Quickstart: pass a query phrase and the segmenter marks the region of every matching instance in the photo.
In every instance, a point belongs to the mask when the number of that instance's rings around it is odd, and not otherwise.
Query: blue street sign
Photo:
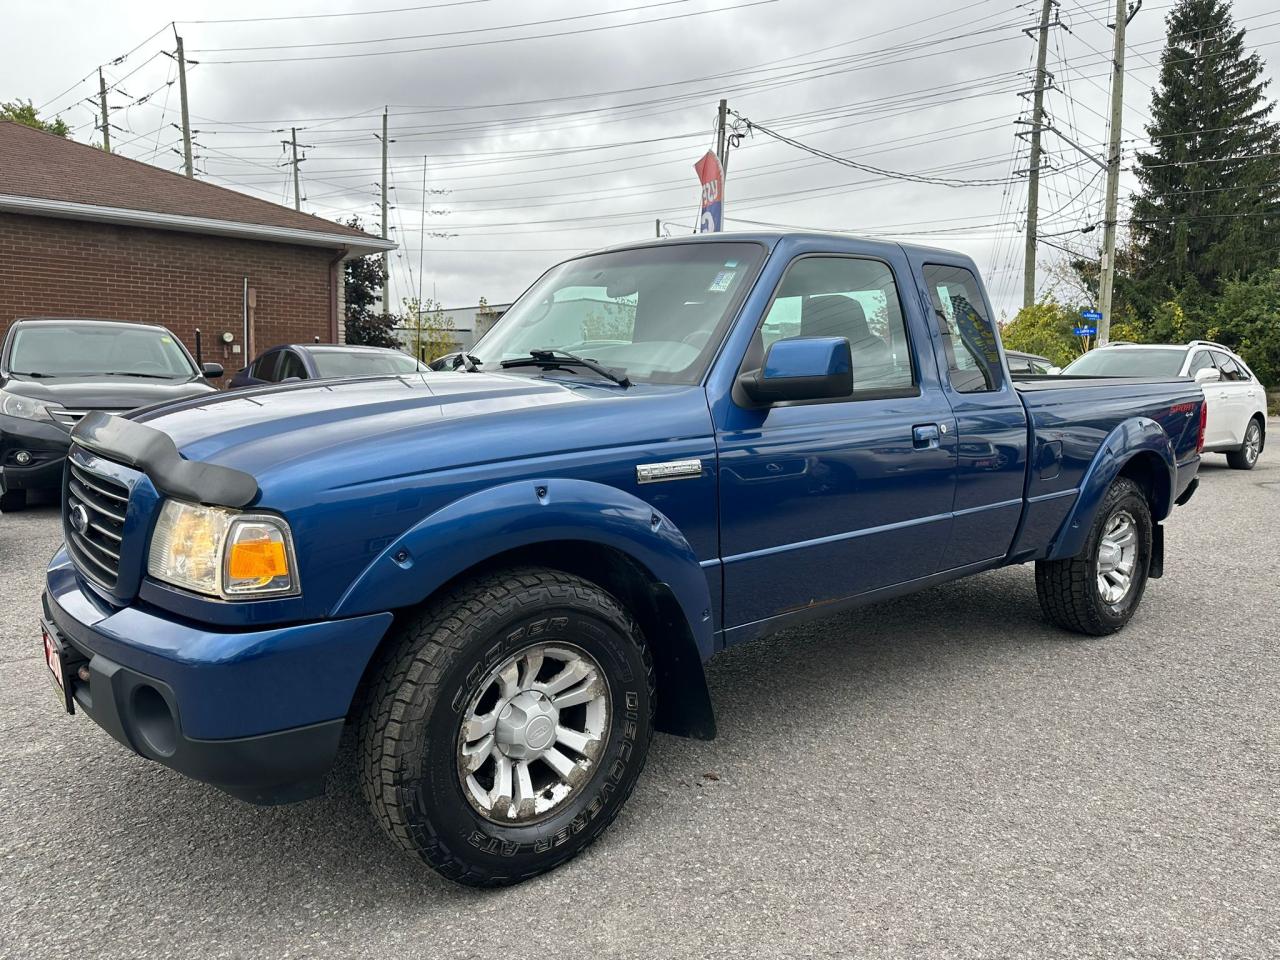
[[[1100,321],[1102,318],[1102,314],[1095,310],[1081,310],[1080,314],[1083,319],[1089,321]]]
[[[1078,326],[1073,328],[1074,334],[1078,336],[1094,336],[1097,332],[1097,328],[1094,326]]]

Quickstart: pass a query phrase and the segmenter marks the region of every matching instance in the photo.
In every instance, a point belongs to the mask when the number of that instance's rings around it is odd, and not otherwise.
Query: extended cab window
[[[977,278],[967,268],[929,264],[923,267],[923,275],[940,334],[941,332],[952,388],[963,393],[996,391],[1003,387],[1003,376],[996,334],[986,310]]]
[[[894,278],[888,265],[880,261],[847,257],[804,257],[790,265],[760,330],[763,351],[780,339],[795,337],[846,337],[850,342],[855,400],[860,394],[914,389],[914,380],[909,343]]]
[[[281,350],[265,354],[253,363],[251,374],[254,378],[268,382],[275,382],[279,379],[276,374],[282,354]]]

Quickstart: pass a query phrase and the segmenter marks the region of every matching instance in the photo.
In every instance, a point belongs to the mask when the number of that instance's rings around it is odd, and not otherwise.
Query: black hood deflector
[[[86,449],[143,471],[160,493],[179,499],[211,505],[239,508],[249,505],[259,494],[256,478],[246,473],[220,465],[187,460],[181,456],[171,437],[161,431],[131,420],[97,411],[85,415],[71,431],[72,440]]]

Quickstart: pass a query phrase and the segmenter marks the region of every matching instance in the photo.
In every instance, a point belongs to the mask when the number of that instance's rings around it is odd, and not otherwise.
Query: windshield
[[[173,336],[165,330],[147,327],[128,328],[112,325],[42,322],[17,326],[9,359],[9,370],[18,373],[30,373],[53,377],[96,376],[133,376],[166,379],[188,379],[198,374],[186,352]]]
[[[314,350],[310,351],[319,378],[338,378],[410,373],[429,369],[411,357],[398,351],[388,349],[384,351],[358,350]]]
[[[635,382],[697,383],[718,346],[730,318],[752,282],[765,251],[755,243],[707,242],[634,249],[596,255],[562,263],[543,276],[469,353],[488,371],[499,369],[500,361],[528,356],[532,350],[551,349],[572,352],[624,373]]]
[[[1092,351],[1075,360],[1062,371],[1063,375],[1105,377],[1178,376],[1186,352],[1180,349],[1150,348],[1125,348],[1120,349],[1100,349]]]

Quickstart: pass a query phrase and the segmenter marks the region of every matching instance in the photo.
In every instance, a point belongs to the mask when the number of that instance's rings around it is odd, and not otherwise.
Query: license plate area
[[[80,667],[89,661],[63,641],[54,627],[43,619],[40,624],[46,665],[59,700],[70,715],[75,713],[74,689]]]

